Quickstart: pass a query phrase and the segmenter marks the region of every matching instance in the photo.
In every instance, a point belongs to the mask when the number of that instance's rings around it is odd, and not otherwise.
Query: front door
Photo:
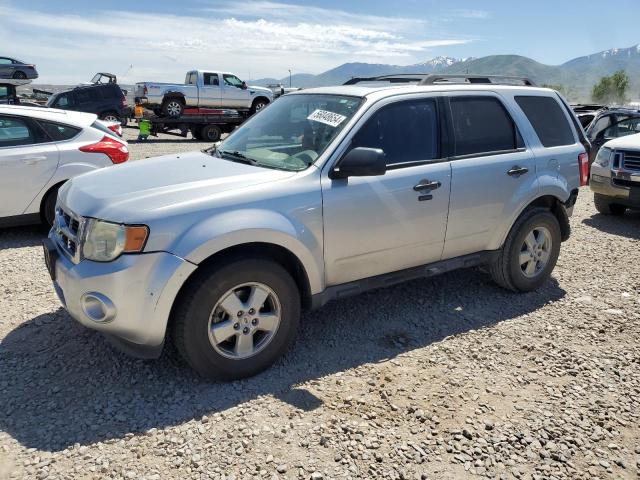
[[[245,88],[243,90],[243,83],[239,78],[234,75],[228,74],[222,74],[223,81],[222,84],[222,101],[223,107],[236,108],[250,108],[250,95],[249,90]]]
[[[21,215],[54,174],[57,168],[59,155],[57,147],[51,143],[42,143],[45,139],[41,130],[27,118],[10,116],[0,115],[0,191],[1,195],[0,210],[0,217]]]
[[[447,222],[450,188],[450,163],[442,158],[437,102],[435,98],[414,98],[407,100],[390,99],[366,114],[345,141],[350,142],[349,148],[364,147],[381,148],[386,154],[388,169],[384,175],[371,177],[355,177],[333,180],[327,177],[332,165],[327,167],[322,179],[326,285],[335,285],[438,261],[442,254]]]

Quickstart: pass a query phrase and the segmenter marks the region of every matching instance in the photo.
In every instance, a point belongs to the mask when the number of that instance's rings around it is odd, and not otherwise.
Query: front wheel
[[[514,224],[497,258],[490,267],[491,274],[495,282],[504,288],[514,291],[525,292],[535,290],[547,280],[555,266],[560,251],[561,235],[560,226],[558,220],[550,211],[540,208],[533,208],[524,212]]]
[[[222,132],[219,126],[215,125],[206,125],[201,127],[200,134],[200,139],[205,141],[216,142],[221,139]]]
[[[201,271],[187,286],[181,296],[173,317],[173,339],[178,350],[192,368],[205,378],[232,380],[254,375],[269,367],[283,354],[295,335],[300,320],[300,294],[295,282],[289,273],[277,263],[266,259],[231,259]]]
[[[618,204],[612,202],[610,198],[599,194],[594,194],[594,203],[596,208],[598,212],[604,215],[620,216],[624,214],[626,210],[625,206]]]

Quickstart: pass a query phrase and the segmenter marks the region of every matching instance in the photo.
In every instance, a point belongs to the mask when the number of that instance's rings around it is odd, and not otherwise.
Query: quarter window
[[[534,129],[541,143],[546,147],[554,147],[574,144],[575,140],[568,121],[563,111],[557,101],[553,97],[535,96],[516,96],[515,100],[528,118]]]
[[[385,152],[386,160],[388,166],[396,165],[410,162],[434,160],[440,157],[438,119],[436,103],[432,98],[427,100],[404,101],[385,106],[378,110],[355,135],[351,143],[352,148],[360,147],[379,148]]]
[[[38,143],[35,135],[33,131],[25,120],[13,117],[6,117],[0,116],[0,147],[20,146]]]
[[[76,136],[80,130],[79,128],[73,127],[66,125],[49,122],[40,120],[39,123],[43,128],[49,137],[54,141],[61,141],[68,140]]]
[[[523,146],[522,140],[512,119],[498,99],[491,97],[452,97],[450,101],[455,143],[455,156],[479,154],[485,154],[504,151],[512,151]]]

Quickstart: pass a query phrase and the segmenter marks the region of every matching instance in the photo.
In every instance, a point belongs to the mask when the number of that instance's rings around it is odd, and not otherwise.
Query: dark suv
[[[599,111],[586,130],[586,134],[592,145],[591,151],[589,153],[589,164],[591,165],[595,159],[600,148],[608,141],[621,137],[637,133],[640,133],[640,110],[620,107],[605,107]]]
[[[62,92],[52,95],[47,103],[47,107],[91,113],[97,114],[101,119],[111,121],[117,121],[125,125],[130,116],[131,110],[127,103],[126,97],[118,85],[114,83],[96,84],[79,86],[67,91]]]

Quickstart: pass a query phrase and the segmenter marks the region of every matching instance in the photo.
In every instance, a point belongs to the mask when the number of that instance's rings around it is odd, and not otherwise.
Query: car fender
[[[283,248],[294,254],[304,269],[309,283],[311,295],[324,290],[324,283],[321,216],[318,223],[319,232],[297,220],[286,216],[279,212],[256,208],[227,211],[207,218],[193,226],[181,236],[172,251],[172,253],[195,264],[199,264],[215,254],[228,248],[251,243],[269,243]]]
[[[529,194],[521,197],[517,196],[512,199],[520,204],[515,208],[507,204],[504,211],[506,220],[496,230],[490,242],[489,247],[490,250],[496,250],[502,247],[512,227],[523,211],[537,199],[547,196],[553,196],[563,203],[569,199],[570,195],[570,190],[566,180],[557,176],[548,173],[544,173],[537,176],[534,181],[538,183],[535,186],[530,182],[523,184],[519,191],[525,192],[528,190]]]
[[[50,189],[56,185],[64,183],[68,180],[79,175],[103,168],[111,164],[106,158],[104,164],[84,162],[80,161],[76,162],[59,165],[53,176],[49,180],[32,201],[24,212],[26,214],[39,212],[43,197],[48,193]]]

